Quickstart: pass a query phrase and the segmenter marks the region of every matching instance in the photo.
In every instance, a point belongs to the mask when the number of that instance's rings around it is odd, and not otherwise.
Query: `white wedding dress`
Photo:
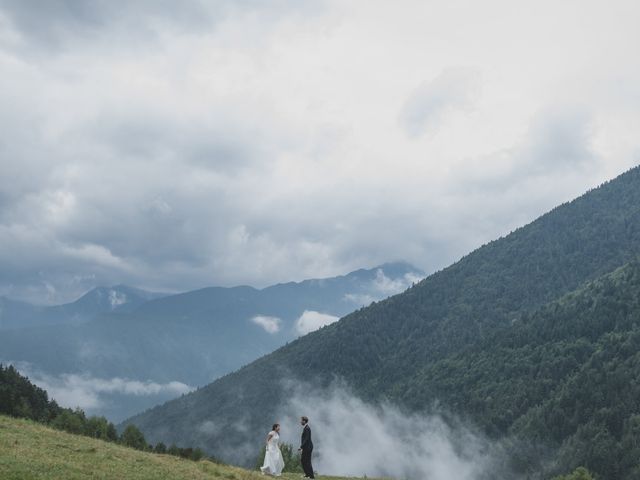
[[[266,447],[265,457],[263,466],[260,469],[263,474],[268,474],[278,476],[280,475],[284,467],[284,462],[278,443],[280,438],[278,433],[272,430],[269,434],[271,437]]]

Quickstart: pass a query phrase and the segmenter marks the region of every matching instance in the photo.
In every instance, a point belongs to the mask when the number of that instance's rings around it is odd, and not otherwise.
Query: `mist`
[[[88,373],[64,373],[56,375],[48,373],[28,362],[4,361],[0,360],[0,364],[12,365],[33,383],[47,392],[50,399],[54,400],[61,406],[67,408],[81,408],[87,415],[102,415],[107,417],[110,421],[119,422],[145,409],[154,404],[160,404],[194,390],[194,387],[176,380],[163,383],[146,380],[116,377],[105,378],[93,376]]]
[[[383,477],[413,480],[471,480],[505,478],[515,478],[503,470],[501,448],[470,428],[458,422],[445,421],[440,415],[406,414],[398,407],[388,403],[373,405],[366,403],[356,396],[346,386],[334,386],[327,390],[297,388],[274,420],[281,423],[281,436],[283,441],[292,444],[296,449],[299,445],[301,429],[298,418],[303,414],[309,417],[313,435],[314,448],[313,461],[314,469],[324,475]]]

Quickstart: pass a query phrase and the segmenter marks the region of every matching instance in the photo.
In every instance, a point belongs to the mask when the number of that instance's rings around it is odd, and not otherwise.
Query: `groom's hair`
[[[304,416],[302,416],[301,419],[305,424],[308,423],[309,419],[308,421],[308,417]]]

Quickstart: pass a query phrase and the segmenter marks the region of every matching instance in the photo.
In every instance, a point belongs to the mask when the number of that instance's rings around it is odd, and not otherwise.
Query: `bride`
[[[267,437],[264,464],[260,469],[262,473],[277,476],[279,477],[284,467],[284,461],[279,446],[279,438],[280,424],[274,424]]]

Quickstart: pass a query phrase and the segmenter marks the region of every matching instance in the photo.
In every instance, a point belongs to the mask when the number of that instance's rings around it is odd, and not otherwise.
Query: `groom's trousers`
[[[311,461],[312,449],[304,449],[301,454],[301,462],[302,466],[305,476],[311,478],[315,478]]]

